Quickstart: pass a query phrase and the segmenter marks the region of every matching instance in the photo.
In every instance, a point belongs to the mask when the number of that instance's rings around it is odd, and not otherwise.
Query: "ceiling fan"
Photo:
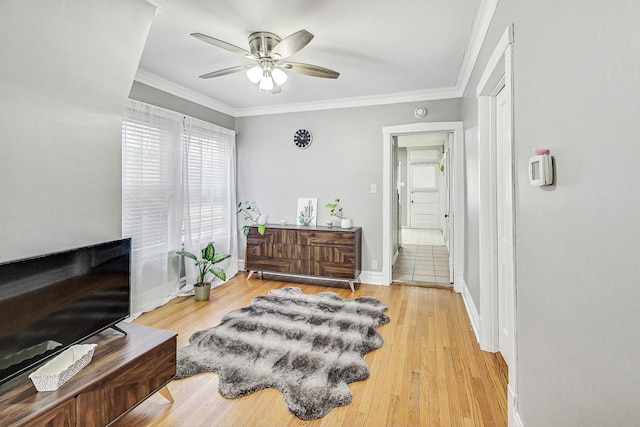
[[[207,43],[256,61],[257,65],[247,64],[211,72],[200,76],[200,78],[206,79],[225,75],[245,70],[248,78],[252,83],[259,84],[259,89],[271,93],[279,93],[288,77],[284,70],[291,71],[315,77],[336,79],[340,76],[338,72],[320,66],[294,62],[279,62],[296,53],[306,46],[315,36],[306,30],[301,30],[282,39],[274,33],[266,32],[255,32],[249,35],[249,51],[215,38],[199,33],[192,33],[191,35]]]

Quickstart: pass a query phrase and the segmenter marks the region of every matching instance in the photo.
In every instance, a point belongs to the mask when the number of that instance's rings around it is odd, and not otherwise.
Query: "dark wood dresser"
[[[90,338],[84,343],[97,343],[92,361],[76,375],[56,391],[38,392],[28,377],[29,371],[0,385],[0,426],[48,426],[52,427],[91,426],[106,426],[157,391],[172,402],[172,398],[166,386],[176,375],[176,333],[129,323],[120,323],[119,327],[126,331],[128,335],[112,334],[110,330]]]
[[[358,227],[347,229],[319,226],[294,226],[268,225],[264,235],[259,234],[257,227],[249,227],[245,257],[245,269],[250,271],[249,278],[256,272],[295,276],[296,280],[315,279],[325,280],[327,285],[338,282],[347,282],[353,292],[354,284],[358,282],[361,271],[362,228]]]

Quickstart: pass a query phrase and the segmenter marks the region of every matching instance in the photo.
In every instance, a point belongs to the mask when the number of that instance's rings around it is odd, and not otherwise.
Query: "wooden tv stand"
[[[119,327],[127,332],[127,336],[108,330],[83,342],[97,344],[91,363],[56,391],[40,392],[36,390],[28,376],[35,368],[16,377],[0,386],[0,426],[83,426],[106,426],[159,390],[172,403],[172,398],[166,386],[176,375],[176,333],[129,323],[119,323]]]

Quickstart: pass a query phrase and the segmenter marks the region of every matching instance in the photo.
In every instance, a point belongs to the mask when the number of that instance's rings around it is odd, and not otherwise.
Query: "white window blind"
[[[210,242],[215,242],[216,252],[232,254],[226,274],[237,272],[237,243],[235,189],[235,132],[186,116],[183,123],[183,216],[184,229],[183,236],[185,249],[191,252],[198,251]],[[187,269],[187,283],[195,282],[195,270]]]
[[[181,220],[175,216],[175,210],[172,206],[176,188],[179,184],[180,153],[179,142],[181,134],[181,116],[168,111],[154,108],[144,104],[132,101],[128,104],[123,118],[122,133],[123,148],[122,153],[122,232],[123,236],[132,238],[132,313],[149,310],[161,304],[175,293],[179,278],[179,266],[170,254],[176,248],[175,234],[180,232],[180,226],[174,222]]]
[[[217,251],[232,254],[232,258],[223,266],[229,278],[237,272],[237,253],[235,203],[235,132],[153,106],[130,100],[124,113],[122,129],[122,232],[124,237],[132,237],[132,312],[148,311],[162,304],[177,293],[183,260],[174,253],[184,245],[187,250],[197,254],[206,243],[214,240]],[[190,262],[185,265],[188,284],[193,284],[194,266]]]

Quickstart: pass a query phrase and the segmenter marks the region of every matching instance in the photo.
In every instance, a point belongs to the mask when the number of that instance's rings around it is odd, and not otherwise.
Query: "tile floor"
[[[439,230],[403,230],[403,244],[396,262],[393,267],[393,274],[392,278],[394,282],[424,285],[438,285],[451,286],[450,281],[448,257],[449,255]],[[416,243],[436,243],[434,244],[414,244]],[[441,242],[444,244],[436,244]],[[439,236],[434,235],[439,233]]]

